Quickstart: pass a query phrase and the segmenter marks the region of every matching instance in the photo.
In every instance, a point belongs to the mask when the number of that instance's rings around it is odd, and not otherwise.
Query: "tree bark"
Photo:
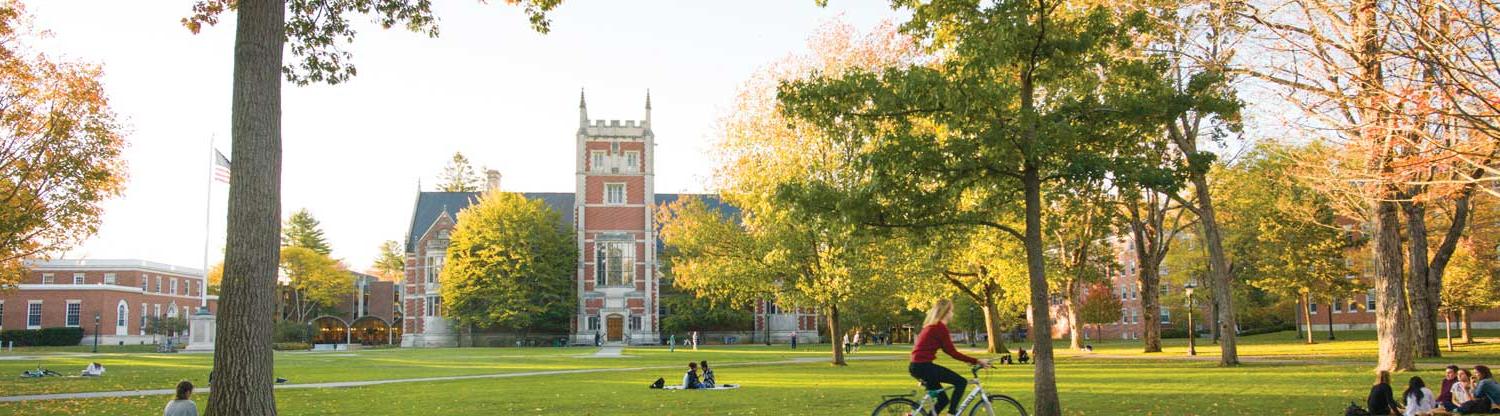
[[[1081,282],[1075,279],[1069,282],[1064,290],[1064,303],[1069,319],[1070,349],[1077,350],[1081,350],[1083,345],[1081,341],[1083,327],[1083,323],[1079,313],[1079,296]]]
[[[281,136],[280,131],[280,95],[284,29],[285,0],[243,0],[238,2],[232,88],[231,130],[234,174],[230,181],[226,252],[212,373],[213,383],[205,415],[275,415],[272,337],[276,298],[275,284],[279,257]]]
[[[982,308],[985,315],[985,321],[986,333],[988,337],[987,349],[987,353],[994,354],[1009,354],[1008,349],[1001,338],[1002,332],[999,327],[1000,318],[998,314],[998,308],[991,299]]]
[[[1377,198],[1374,203],[1376,236],[1374,246],[1376,263],[1375,272],[1375,284],[1377,303],[1376,317],[1378,351],[1377,371],[1402,371],[1414,369],[1413,350],[1409,332],[1409,317],[1403,275],[1403,262],[1400,243],[1400,234],[1396,203],[1384,198]]]
[[[1040,173],[1034,161],[1027,161],[1023,167],[1022,180],[1024,191],[1025,218],[1024,243],[1026,253],[1032,315],[1032,331],[1036,341],[1033,346],[1034,374],[1034,408],[1036,416],[1061,416],[1061,408],[1055,381],[1053,346],[1050,337],[1051,321],[1049,305],[1049,291],[1045,270],[1045,254],[1042,237]],[[1029,95],[1023,94],[1023,111],[1031,111]],[[1029,143],[1035,143],[1035,127],[1027,134],[1030,138]],[[1023,83],[1029,85],[1029,80]]]
[[[1426,211],[1425,203],[1404,201],[1399,204],[1405,214],[1407,234],[1407,252],[1409,272],[1405,284],[1411,315],[1411,335],[1414,341],[1416,357],[1439,357],[1441,353],[1437,345],[1436,320],[1437,300],[1429,297],[1434,293],[1441,293],[1428,288],[1430,271],[1429,261],[1428,229],[1425,221]]]
[[[1472,335],[1470,314],[1468,309],[1464,309],[1460,311],[1461,331],[1461,336],[1462,340],[1466,345],[1474,342]]]
[[[1160,278],[1157,266],[1148,261],[1139,261],[1139,274],[1138,278],[1142,287],[1140,299],[1142,310],[1142,329],[1143,349],[1145,353],[1161,352],[1161,341],[1160,337],[1161,331],[1159,295]],[[1139,255],[1138,260],[1146,260],[1144,255]]]
[[[1335,337],[1333,329],[1333,304],[1339,300],[1335,298],[1330,296],[1330,301],[1327,307],[1326,312],[1326,317],[1328,336],[1328,340],[1335,340]]]
[[[1305,335],[1307,344],[1315,344],[1312,332],[1312,323],[1310,313],[1310,295],[1311,294],[1304,292],[1302,298],[1302,305],[1300,309],[1302,309],[1303,322],[1306,324]]]
[[[1239,364],[1237,353],[1236,328],[1231,287],[1232,281],[1218,225],[1216,221],[1212,199],[1206,177],[1206,168],[1195,167],[1189,175],[1198,199],[1198,213],[1205,243],[1208,250],[1210,262],[1209,273],[1213,282],[1212,293],[1217,307],[1219,334],[1221,351],[1220,366],[1231,366]]]
[[[829,304],[828,322],[830,341],[830,345],[832,346],[833,358],[832,364],[838,366],[843,366],[847,365],[843,352],[843,346],[839,337],[842,332],[839,323],[839,312],[837,304]]]
[[[1447,348],[1450,352],[1454,351],[1452,332],[1451,313],[1443,313],[1444,321],[1444,325]]]

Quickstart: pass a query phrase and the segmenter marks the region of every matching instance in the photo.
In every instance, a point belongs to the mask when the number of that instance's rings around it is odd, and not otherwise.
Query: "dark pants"
[[[925,388],[929,390],[935,390],[942,389],[941,384],[951,384],[953,388],[951,400],[942,394],[936,396],[936,405],[932,410],[939,411],[947,406],[949,414],[958,414],[958,406],[967,384],[967,380],[951,370],[931,362],[924,363],[910,363],[909,372],[911,376],[920,380]]]

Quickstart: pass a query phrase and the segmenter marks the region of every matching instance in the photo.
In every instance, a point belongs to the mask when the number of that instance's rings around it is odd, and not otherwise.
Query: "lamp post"
[[[101,316],[101,312],[96,312],[94,318],[94,332],[92,352],[96,353],[98,352],[99,330]]]
[[[1197,285],[1194,280],[1190,280],[1184,284],[1184,288],[1188,304],[1186,313],[1187,317],[1188,347],[1188,355],[1192,356],[1196,356],[1196,348],[1195,344],[1196,332],[1193,323],[1194,301],[1193,292]]]

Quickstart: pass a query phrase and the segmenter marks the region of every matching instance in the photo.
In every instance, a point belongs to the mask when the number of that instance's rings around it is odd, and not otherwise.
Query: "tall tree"
[[[1114,259],[1106,254],[1110,249],[1107,239],[1110,229],[1112,210],[1107,201],[1102,184],[1095,182],[1083,182],[1054,187],[1049,194],[1051,204],[1046,212],[1048,258],[1054,281],[1069,317],[1070,331],[1070,348],[1080,351],[1083,347],[1082,339],[1085,321],[1081,309],[1088,290],[1107,279],[1107,271],[1113,264]],[[1155,287],[1140,287],[1140,292],[1153,292]]]
[[[304,208],[295,212],[287,219],[282,231],[282,246],[307,248],[320,254],[327,255],[331,254],[331,248],[327,242],[323,232],[320,227],[320,222],[316,219]]]
[[[542,201],[529,199],[517,193],[487,192],[477,202],[459,213],[440,278],[445,315],[463,326],[528,331],[550,320],[566,319],[572,309],[573,278],[577,257],[573,236],[563,224],[560,215]]]
[[[20,1],[0,1],[0,108],[4,108],[4,117],[0,117],[0,289],[17,283],[23,275],[23,259],[51,256],[72,246],[96,232],[102,210],[99,203],[122,193],[126,165],[121,157],[125,141],[100,81],[103,73],[97,66],[56,60],[45,54],[35,54],[20,42],[26,36],[28,16]]]
[[[1141,288],[1156,288],[1163,284],[1161,280],[1161,266],[1179,233],[1195,223],[1192,219],[1184,215],[1188,211],[1167,193],[1141,186],[1120,187],[1116,206],[1119,212],[1116,216],[1124,231],[1128,233],[1135,257],[1137,282]],[[1161,314],[1162,306],[1158,290],[1142,290],[1140,299],[1142,316],[1141,325],[1141,337],[1144,352],[1161,352]]]
[[[335,260],[310,248],[291,246],[282,248],[280,255],[281,268],[289,280],[286,286],[285,299],[286,304],[282,308],[282,319],[305,323],[316,315],[321,308],[330,308],[335,306],[353,292],[353,276]]]
[[[439,179],[438,190],[444,192],[476,192],[481,190],[484,185],[484,180],[466,157],[459,152],[455,152],[452,158],[445,167]]]
[[[236,10],[231,119],[232,153],[237,157],[230,187],[225,267],[228,278],[224,284],[216,335],[215,364],[212,374],[218,386],[211,392],[205,414],[274,415],[272,322],[263,318],[274,313],[280,211],[281,109],[281,77],[298,84],[323,83],[337,84],[355,75],[351,54],[339,48],[342,42],[351,42],[356,31],[347,19],[354,14],[374,16],[383,29],[397,26],[436,37],[437,24],[427,0],[199,0],[181,24],[196,34],[205,25],[214,25],[225,12]],[[562,0],[506,0],[507,4],[523,6],[533,29],[543,33],[548,31],[547,13]],[[289,49],[296,58],[294,66],[283,61],[283,52]]]
[[[380,245],[379,249],[379,253],[372,266],[373,272],[383,280],[392,281],[400,281],[404,275],[405,269],[405,255],[399,243],[393,240],[387,240]]]

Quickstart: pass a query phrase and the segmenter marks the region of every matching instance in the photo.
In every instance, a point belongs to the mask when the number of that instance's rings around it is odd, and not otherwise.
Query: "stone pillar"
[[[210,352],[214,350],[216,323],[216,317],[210,313],[206,307],[200,307],[198,311],[190,318],[190,340],[189,345],[182,351],[187,352]]]

